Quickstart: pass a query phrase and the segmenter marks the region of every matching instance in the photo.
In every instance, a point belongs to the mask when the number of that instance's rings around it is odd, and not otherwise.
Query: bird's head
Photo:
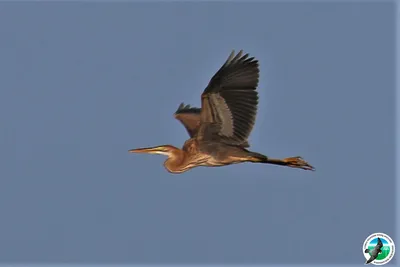
[[[170,157],[171,155],[178,149],[173,146],[169,145],[164,145],[160,146],[144,148],[138,148],[129,150],[128,152],[133,153],[139,153],[158,154],[165,155]]]

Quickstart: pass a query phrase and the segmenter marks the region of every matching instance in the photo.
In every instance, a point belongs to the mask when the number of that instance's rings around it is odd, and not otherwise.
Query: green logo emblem
[[[383,265],[387,263],[394,257],[395,251],[395,246],[393,240],[387,235],[383,233],[374,233],[367,238],[364,242],[363,247],[363,252],[366,259],[366,264]]]

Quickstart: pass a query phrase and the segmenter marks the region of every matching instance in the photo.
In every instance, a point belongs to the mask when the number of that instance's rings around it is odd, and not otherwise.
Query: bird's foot
[[[312,166],[301,157],[299,156],[295,157],[291,157],[283,159],[283,160],[286,164],[286,166],[294,168],[302,168],[300,169],[315,171],[315,168]]]

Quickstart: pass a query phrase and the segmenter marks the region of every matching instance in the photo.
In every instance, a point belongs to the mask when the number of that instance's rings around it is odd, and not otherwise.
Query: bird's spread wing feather
[[[383,244],[380,238],[378,236],[378,241],[376,247],[377,249],[381,249],[383,246]]]
[[[200,114],[201,110],[200,108],[190,107],[190,105],[184,105],[184,103],[181,103],[174,115],[174,117],[180,121],[183,124],[191,138],[197,134],[200,124]]]
[[[203,139],[220,139],[223,143],[248,147],[247,140],[251,132],[254,125],[257,112],[258,98],[258,94],[256,90],[259,80],[259,68],[258,61],[246,54],[244,56],[242,51],[235,55],[233,50],[224,64],[212,78],[202,95],[201,121],[198,138]]]
[[[371,256],[366,262],[366,264],[370,264],[374,259],[375,261],[375,258]]]

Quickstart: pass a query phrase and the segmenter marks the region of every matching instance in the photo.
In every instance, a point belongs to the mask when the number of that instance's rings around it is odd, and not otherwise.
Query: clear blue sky
[[[383,232],[395,238],[395,20],[394,5],[390,3],[208,3],[21,3],[1,2],[0,7],[0,128],[0,262],[155,263],[332,263],[363,263],[362,243],[372,232]],[[164,156],[128,154],[130,148],[167,144],[180,147],[188,137],[184,127],[171,116],[181,102],[199,106],[201,93],[214,73],[226,59],[232,49],[243,49],[260,60],[260,106],[255,128],[250,138],[251,149],[272,157],[302,156],[317,168],[315,172],[259,164],[243,164],[219,168],[197,168],[181,175],[170,175],[163,167]],[[340,258],[335,256],[340,247]]]

